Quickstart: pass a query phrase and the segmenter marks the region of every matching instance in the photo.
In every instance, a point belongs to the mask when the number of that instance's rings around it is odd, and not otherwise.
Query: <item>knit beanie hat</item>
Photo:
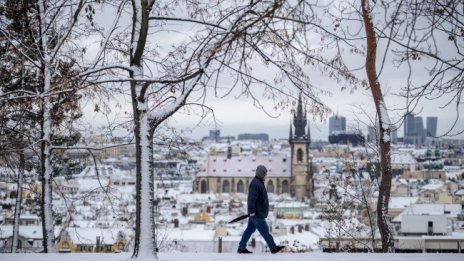
[[[261,178],[259,179],[264,179],[264,178],[267,174],[267,170],[265,166],[261,165],[259,165],[256,170],[256,177]]]

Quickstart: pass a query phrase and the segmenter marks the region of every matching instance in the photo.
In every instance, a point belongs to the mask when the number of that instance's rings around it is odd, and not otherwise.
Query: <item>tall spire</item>
[[[302,104],[301,93],[299,96],[297,111],[297,117],[303,117],[303,109]]]
[[[298,114],[294,115],[293,123],[295,127],[295,137],[296,139],[300,139],[305,138],[305,127],[307,123],[307,121],[305,113],[303,113],[303,107],[302,103],[301,94],[300,93],[299,97],[297,109],[297,113]]]

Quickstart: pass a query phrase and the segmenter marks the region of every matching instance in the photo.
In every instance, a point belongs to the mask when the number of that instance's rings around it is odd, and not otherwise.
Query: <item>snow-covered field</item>
[[[300,254],[286,253],[273,254],[265,253],[245,255],[241,255],[233,253],[192,253],[171,252],[167,253],[160,253],[158,257],[160,261],[233,261],[241,260],[252,261],[316,261],[412,261],[416,260],[425,261],[460,261],[464,260],[464,254],[437,254],[433,253],[419,254],[371,254],[363,253],[349,254],[345,253],[339,254],[317,253],[304,253]],[[129,260],[131,255],[127,252],[122,254],[0,254],[0,261],[93,261],[125,261]]]

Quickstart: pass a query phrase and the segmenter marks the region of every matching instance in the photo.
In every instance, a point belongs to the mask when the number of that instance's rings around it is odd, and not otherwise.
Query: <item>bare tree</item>
[[[176,6],[151,0],[134,0],[117,2],[115,13],[119,16],[123,8],[128,7],[131,22],[129,32],[122,30],[103,41],[104,50],[100,60],[80,75],[91,85],[110,83],[123,93],[130,93],[132,108],[131,116],[133,121],[136,147],[136,215],[135,244],[133,258],[156,258],[153,220],[154,206],[153,141],[157,128],[174,113],[185,106],[205,105],[205,95],[211,91],[218,96],[226,96],[233,92],[252,98],[256,106],[262,108],[260,97],[274,100],[277,106],[284,106],[300,92],[307,98],[312,113],[324,114],[327,110],[316,95],[318,91],[311,85],[306,67],[313,66],[337,79],[344,78],[351,82],[355,79],[347,70],[339,70],[335,61],[322,58],[318,46],[312,50],[309,44],[310,40],[307,32],[317,18],[311,7],[317,4],[303,1],[251,1],[247,3],[240,1],[179,1]],[[269,68],[277,76],[271,77],[265,73],[258,74],[252,69],[263,66]],[[152,44],[174,36],[182,38],[159,47]],[[192,28],[175,35],[174,27],[177,23]],[[129,77],[121,77],[120,70],[126,71]],[[263,94],[257,96],[255,87]],[[126,41],[126,35],[130,35],[130,42]],[[128,57],[128,62],[124,61],[121,57]]]
[[[447,107],[455,108],[454,122],[438,136],[455,136],[464,132],[463,125],[458,123],[462,121],[461,109],[464,81],[464,56],[463,52],[464,44],[464,5],[463,1],[429,0],[420,1],[381,1],[380,5],[392,15],[386,18],[385,28],[376,27],[375,30],[379,38],[390,42],[390,52],[394,57],[394,62],[397,67],[404,68],[409,74],[400,94],[407,99],[407,111],[411,112],[418,108],[423,100],[438,100],[437,104],[441,104],[440,109]]]
[[[403,71],[407,72],[405,84],[402,90],[402,94],[406,99],[406,108],[407,112],[413,111],[423,99],[444,99],[443,107],[454,105],[456,111],[455,123],[442,135],[457,135],[464,131],[457,125],[460,118],[459,108],[461,103],[463,71],[462,46],[462,19],[463,15],[461,2],[445,1],[374,1],[362,0],[354,3],[346,2],[339,5],[338,13],[334,15],[333,24],[334,32],[326,34],[336,41],[339,53],[346,47],[354,54],[365,56],[365,62],[361,65],[365,68],[366,81],[362,84],[371,91],[379,130],[379,153],[381,174],[379,188],[379,195],[377,203],[377,220],[382,238],[382,251],[387,252],[394,252],[393,232],[389,223],[388,210],[388,203],[390,196],[392,173],[390,161],[391,145],[391,122],[385,101],[386,89],[381,87],[380,80],[383,73],[389,65],[387,59],[392,58],[392,65]],[[365,42],[360,48],[354,43]],[[345,60],[342,64],[348,64]]]
[[[392,176],[391,161],[391,145],[390,130],[391,124],[384,98],[378,79],[378,74],[376,69],[377,53],[377,38],[372,20],[372,7],[367,0],[361,0],[361,9],[366,37],[367,52],[366,53],[366,73],[376,110],[379,127],[379,140],[380,158],[381,180],[379,188],[379,195],[377,201],[377,221],[382,239],[382,248],[383,252],[394,252],[393,232],[388,219],[388,208],[390,197]]]
[[[7,42],[20,60],[24,62],[25,71],[34,73],[34,77],[26,75],[28,81],[25,88],[2,92],[1,99],[7,104],[20,101],[27,104],[28,113],[35,115],[36,121],[40,127],[40,134],[34,137],[33,144],[40,144],[40,170],[42,186],[42,210],[43,244],[45,252],[56,252],[52,207],[52,140],[59,130],[61,124],[66,117],[74,118],[78,115],[78,100],[75,95],[77,90],[75,60],[67,54],[74,52],[69,40],[76,36],[73,34],[82,10],[87,1],[58,1],[39,0],[35,1],[6,1],[2,6],[3,13],[1,21],[0,32],[3,41]],[[22,31],[17,30],[18,25]],[[7,15],[13,13],[13,17]]]
[[[376,115],[377,124],[379,127],[379,138],[378,142],[380,167],[380,175],[379,192],[377,202],[377,222],[382,240],[382,252],[394,252],[394,245],[393,234],[388,215],[388,207],[390,196],[392,174],[391,165],[391,139],[390,134],[391,122],[388,108],[385,102],[385,94],[380,84],[379,77],[385,64],[385,53],[378,53],[379,36],[377,32],[378,28],[385,25],[385,23],[373,24],[378,21],[377,16],[384,17],[391,15],[394,17],[396,9],[385,11],[383,8],[380,12],[378,8],[389,5],[382,1],[376,4],[376,1],[361,0],[357,2],[339,2],[334,8],[330,8],[326,11],[331,15],[332,19],[328,19],[322,22],[328,23],[333,30],[326,30],[322,33],[334,41],[334,48],[339,66],[342,68],[349,68],[353,67],[352,58],[361,55],[365,60],[359,66],[365,70],[365,76],[359,73],[355,74],[357,79],[361,79],[366,78],[366,80],[360,80],[352,87],[356,88],[363,87],[370,91]],[[379,64],[381,65],[380,69],[376,69]],[[387,42],[387,49],[389,50]]]

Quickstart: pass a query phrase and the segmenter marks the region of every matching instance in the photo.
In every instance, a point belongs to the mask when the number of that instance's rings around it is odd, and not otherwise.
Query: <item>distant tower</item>
[[[437,133],[437,117],[427,117],[426,120],[426,136],[429,137],[436,137]]]
[[[414,114],[410,113],[406,113],[404,116],[404,131],[403,140],[404,144],[414,144],[415,138],[413,138],[417,135],[416,133],[415,126],[416,126],[415,122],[415,118]]]
[[[336,115],[329,118],[329,135],[331,135],[335,133],[345,132],[346,130],[346,118],[342,116]]]
[[[297,111],[293,119],[293,125],[295,128],[294,135],[292,132],[292,125],[290,125],[290,134],[289,141],[291,148],[291,177],[292,175],[291,184],[291,196],[292,196],[299,200],[303,200],[305,198],[311,198],[313,195],[313,187],[309,153],[309,147],[311,142],[310,138],[309,125],[307,135],[305,128],[307,124],[306,112],[303,112],[303,108],[301,98],[301,94],[298,101]]]
[[[416,146],[420,146],[424,145],[425,141],[425,133],[423,121],[422,117],[418,116],[420,117],[415,117],[415,122],[416,140],[415,144]]]
[[[215,140],[213,141],[218,142],[220,138],[220,130],[218,129],[213,129],[215,130],[210,130],[209,133],[209,139],[211,140]]]

